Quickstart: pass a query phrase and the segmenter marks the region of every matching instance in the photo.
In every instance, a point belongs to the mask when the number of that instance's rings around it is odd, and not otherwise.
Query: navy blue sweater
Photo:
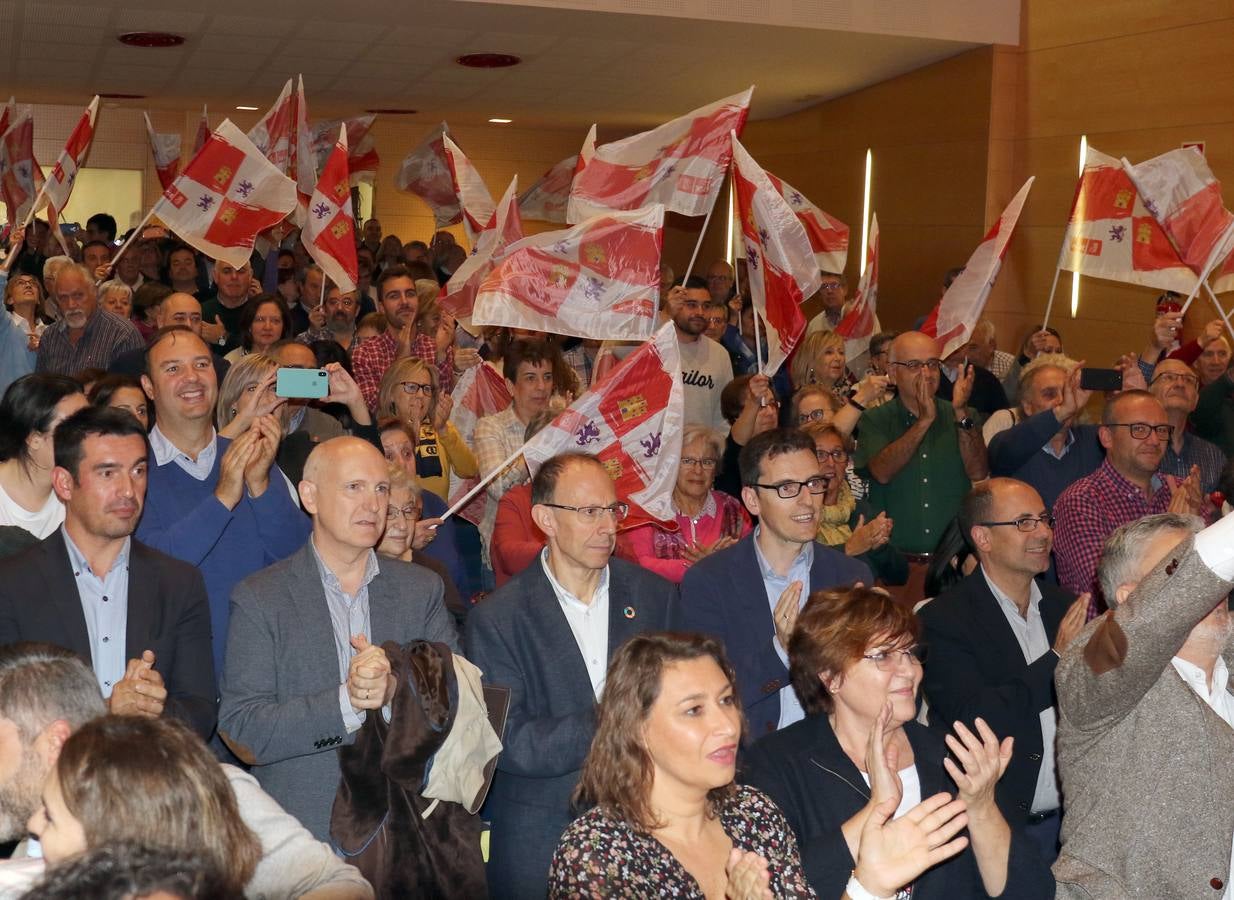
[[[1013,477],[1029,484],[1041,495],[1047,509],[1052,509],[1059,495],[1074,482],[1096,471],[1104,459],[1104,453],[1097,436],[1097,425],[1075,425],[1071,430],[1075,440],[1060,460],[1042,449],[1058,432],[1059,426],[1053,410],[1046,410],[1025,419],[994,436],[988,449],[991,476]]]

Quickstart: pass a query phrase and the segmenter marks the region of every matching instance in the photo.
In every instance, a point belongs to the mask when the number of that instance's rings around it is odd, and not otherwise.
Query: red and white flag
[[[448,125],[444,122],[428,136],[404,158],[395,179],[395,185],[398,190],[419,196],[432,210],[437,228],[443,228],[460,222],[463,218],[444,148],[444,138],[448,131]]]
[[[1124,158],[1122,165],[1139,192],[1145,207],[1159,223],[1185,264],[1202,280],[1221,264],[1234,248],[1234,216],[1223,205],[1221,186],[1209,168],[1203,155],[1193,148],[1178,148],[1134,166]]]
[[[439,300],[442,309],[452,314],[467,330],[471,330],[471,318],[477,294],[484,280],[493,268],[494,258],[501,255],[509,246],[524,238],[519,209],[515,199],[518,184],[516,175],[498,204],[489,226],[480,233],[471,253],[458,268],[444,287]]]
[[[339,127],[346,126],[348,141],[348,168],[352,187],[362,183],[373,183],[380,160],[373,137],[370,132],[375,118],[374,113],[341,120],[333,120],[315,124],[313,128],[313,144],[317,165],[322,166],[333,149]]]
[[[182,239],[207,255],[239,268],[249,260],[257,234],[282,221],[296,206],[296,184],[269,162],[255,145],[229,120],[224,120],[179,176],[154,205],[153,213]]]
[[[805,228],[777,187],[732,133],[733,178],[747,263],[748,286],[755,314],[766,324],[767,358],[763,374],[774,375],[801,339],[807,324],[800,304],[820,288],[821,274]]]
[[[34,156],[33,145],[33,120],[32,107],[27,105],[12,105],[8,118],[8,127],[0,137],[0,193],[6,205],[9,223],[24,223],[30,214],[36,197],[44,183],[43,173]]]
[[[11,120],[16,113],[16,102],[14,96],[10,96],[8,102],[0,112],[0,136],[8,129]]]
[[[557,223],[565,223],[570,191],[579,156],[575,154],[556,164],[518,198],[519,211],[522,218],[539,220]]]
[[[613,481],[618,498],[658,519],[671,522],[675,516],[671,499],[680,459],[682,432],[685,424],[680,356],[674,324],[669,322],[656,331],[654,338],[633,351],[601,385],[586,392],[524,445],[522,455],[533,477],[543,463],[563,451],[585,452],[598,458]]]
[[[317,185],[318,171],[313,143],[313,133],[309,130],[307,103],[305,98],[303,77],[299,75],[293,111],[294,136],[289,174],[297,183],[297,206],[294,216],[295,224],[303,228],[307,222],[309,203]]]
[[[475,247],[478,234],[490,225],[496,210],[496,206],[479,172],[454,141],[448,135],[443,135],[443,146],[457,198],[463,214],[463,223],[471,247]]]
[[[862,273],[852,302],[848,311],[836,325],[835,332],[845,338],[845,353],[848,360],[854,360],[868,351],[870,339],[875,331],[879,269],[879,232],[876,214],[872,214],[868,241],[866,265]]]
[[[93,140],[99,99],[96,95],[78,120],[44,185],[43,192],[44,201],[37,204],[36,211],[48,203],[52,206],[57,216],[62,213],[72,191],[77,175],[89,152]]]
[[[1118,160],[1096,150],[1091,145],[1087,147],[1084,170],[1078,180],[1058,265],[1061,269],[1085,275],[1183,293],[1189,292],[1195,284],[1195,274],[1181,260],[1165,232],[1145,207],[1134,184]]]
[[[172,184],[179,170],[181,151],[181,136],[177,133],[156,133],[150,120],[148,113],[143,113],[151,149],[161,187],[165,189]]]
[[[766,172],[767,177],[780,193],[804,227],[817,261],[822,272],[837,274],[843,273],[846,265],[849,246],[849,227],[814,204],[799,191],[770,172]]]
[[[295,100],[292,93],[293,85],[290,77],[272,106],[248,133],[248,138],[267,159],[284,175],[291,174],[295,140]]]
[[[347,165],[346,129],[341,126],[334,152],[328,158],[309,201],[306,222],[301,232],[301,238],[306,249],[328,279],[337,285],[342,292],[354,290],[358,276],[357,250],[354,218]],[[320,298],[305,298],[310,305],[316,304]]]
[[[211,134],[211,130],[209,125],[207,107],[203,105],[202,113],[199,119],[194,141],[193,152],[194,157],[200,151]]]
[[[573,180],[567,211],[567,222],[576,223],[609,210],[631,210],[658,202],[669,211],[691,216],[704,215],[713,207],[731,158],[730,131],[740,133],[746,121],[753,87],[698,109],[655,128],[599,147],[595,146],[595,125],[586,139]]]
[[[512,396],[503,377],[486,363],[466,369],[458,379],[452,392],[453,404],[450,420],[466,445],[473,446],[475,424],[481,417],[505,410],[512,401]],[[483,521],[487,503],[493,502],[486,492],[481,492],[457,513],[463,518],[477,525]],[[451,508],[480,482],[480,477],[462,478],[452,472],[450,477],[449,498],[448,503]]]
[[[1034,180],[1031,176],[1007,206],[968,260],[963,270],[946,291],[923,325],[921,331],[936,338],[943,359],[968,342],[973,328],[979,320],[991,290],[1000,270],[1019,217]]]
[[[506,248],[482,283],[473,308],[472,323],[530,329],[586,338],[638,341],[648,340],[654,331],[659,293],[659,270],[663,232],[664,207],[658,204],[642,210],[604,213],[569,229],[532,235]]]

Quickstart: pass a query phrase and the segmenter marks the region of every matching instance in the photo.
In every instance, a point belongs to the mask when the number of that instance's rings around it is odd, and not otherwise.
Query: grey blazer
[[[311,546],[307,543],[295,554],[246,578],[234,588],[221,689],[219,728],[224,740],[252,769],[262,788],[320,840],[329,840],[329,816],[340,776],[336,748],[355,739],[346,732],[339,701],[340,676],[331,619]],[[373,644],[391,640],[401,644],[417,639],[444,642],[457,651],[459,644],[452,618],[444,607],[442,579],[423,567],[382,557],[379,573],[368,586]]]
[[[1194,551],[1191,537],[1170,552],[1113,613],[1091,622],[1063,654],[1055,673],[1059,712],[1057,756],[1064,798],[1061,854],[1054,866],[1058,898],[1172,900],[1221,898],[1229,878],[1234,821],[1234,731],[1185,682],[1170,663],[1194,625],[1226,597],[1232,586],[1209,570]],[[1234,656],[1228,643],[1223,655],[1233,671]]]

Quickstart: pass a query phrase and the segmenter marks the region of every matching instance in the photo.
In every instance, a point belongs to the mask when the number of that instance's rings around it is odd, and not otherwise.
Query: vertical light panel
[[[869,227],[872,166],[872,151],[868,148],[865,159],[865,174],[864,178],[860,261],[859,266],[859,275],[864,273],[864,269],[866,264]]]
[[[1076,317],[1078,311],[1080,290],[1080,274],[1074,271],[1072,277],[1071,300],[1070,314],[1073,319]],[[1086,163],[1087,147],[1086,135],[1082,135],[1080,140],[1079,159],[1079,164],[1078,169],[1080,177],[1082,177]]]
[[[730,175],[729,181],[728,204],[726,233],[725,254],[725,260],[731,265],[735,265],[733,248],[734,244],[734,184],[733,179]]]

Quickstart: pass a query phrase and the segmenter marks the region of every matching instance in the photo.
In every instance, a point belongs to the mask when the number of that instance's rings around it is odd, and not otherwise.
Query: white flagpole
[[[481,478],[479,482],[452,506],[443,513],[440,518],[444,520],[455,514],[464,507],[484,488],[518,458],[522,455],[528,442],[524,442],[520,447],[497,466],[487,475]]]
[[[1206,281],[1203,286],[1224,321],[1231,336],[1234,337],[1234,325],[1231,325],[1231,321],[1228,314],[1219,301],[1211,287]]]
[[[704,219],[698,239],[685,274],[682,280],[683,286],[691,275],[707,229],[711,217],[718,200],[719,191],[717,191],[716,196]]]
[[[759,374],[763,374],[763,362],[761,352],[760,329],[759,325],[760,317],[758,310],[752,305],[752,309],[754,324],[754,335],[756,363]]]
[[[1048,324],[1054,298],[1062,267],[1058,266],[1056,269],[1051,289],[1047,303],[1047,307],[1040,330],[1044,332]]]
[[[150,210],[139,224],[130,233],[129,237],[117,252],[109,264],[109,269],[113,270],[116,264],[121,257],[140,235],[141,231],[154,215],[154,206]]]

